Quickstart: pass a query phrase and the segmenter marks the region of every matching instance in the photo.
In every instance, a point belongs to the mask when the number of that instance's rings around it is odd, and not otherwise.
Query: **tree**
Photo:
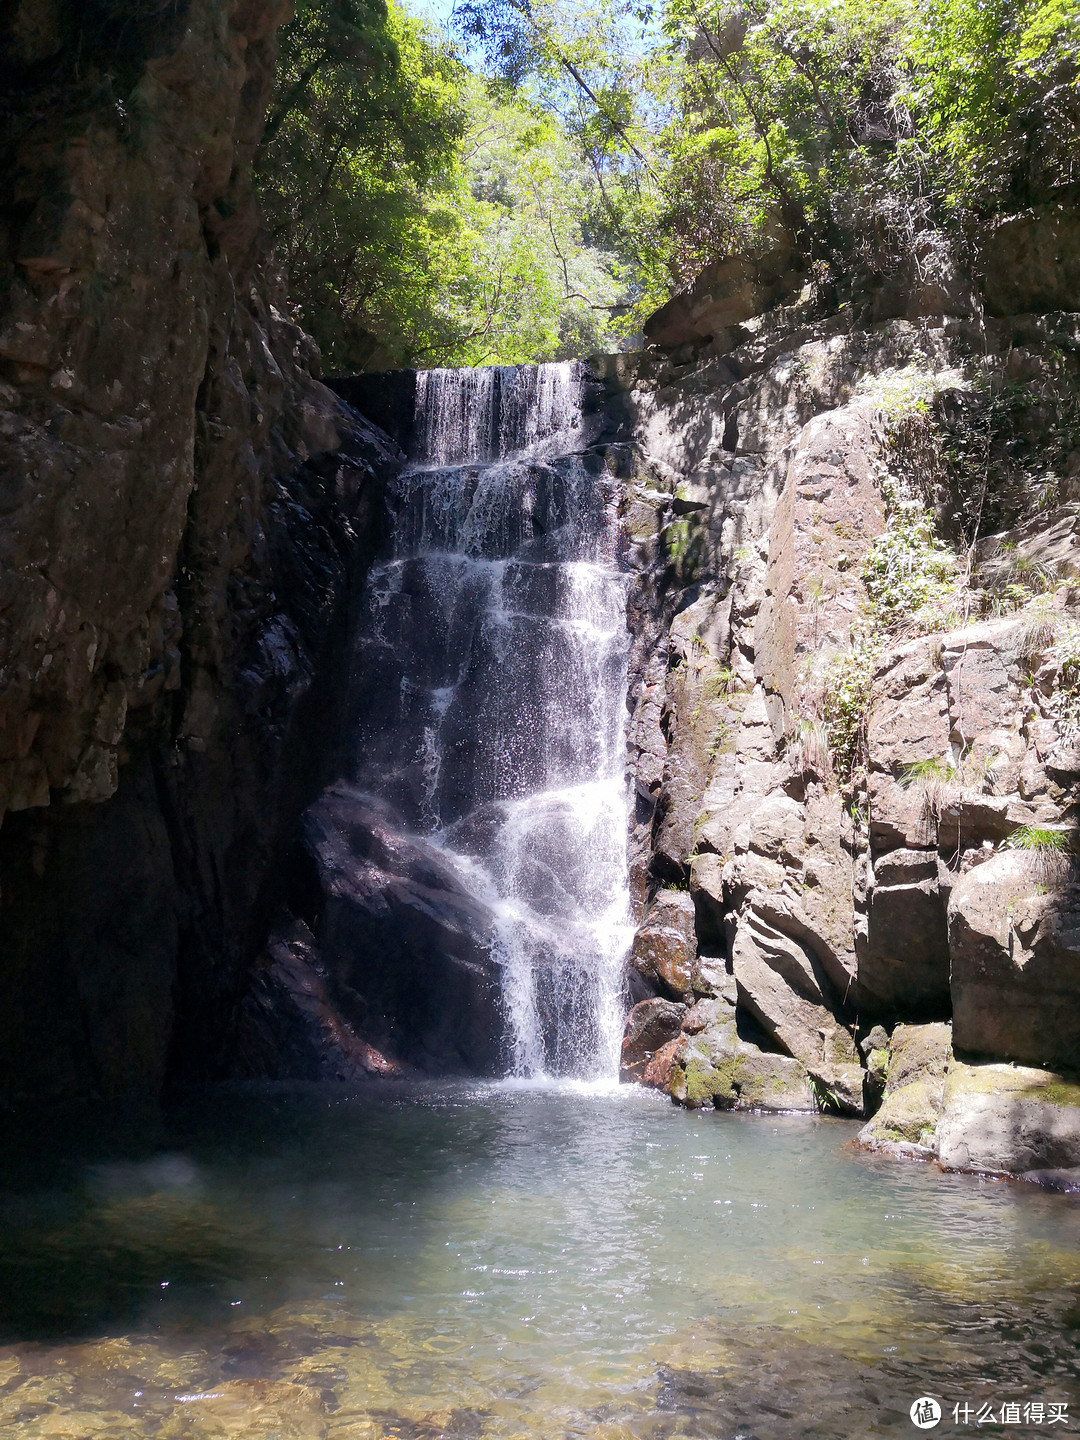
[[[347,370],[401,364],[497,363],[562,358],[607,344],[622,285],[620,264],[588,226],[597,202],[597,182],[557,116],[529,97],[475,75],[391,0],[307,0],[285,31],[281,69],[257,170],[273,250],[287,275],[292,300],[333,368]]]

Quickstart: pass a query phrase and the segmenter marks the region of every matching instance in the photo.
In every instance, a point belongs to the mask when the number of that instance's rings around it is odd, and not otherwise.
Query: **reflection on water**
[[[687,1114],[642,1091],[518,1085],[479,1088],[229,1093],[153,1119],[101,1115],[53,1136],[4,1136],[7,1163],[0,1193],[0,1433],[6,1437],[265,1436],[269,1440],[355,1440],[580,1436],[600,1440],[848,1438],[915,1433],[906,1411],[916,1395],[938,1395],[951,1432],[953,1403],[1069,1402],[1079,1425],[1080,1207],[1067,1197],[863,1157],[845,1147],[855,1127],[826,1119]]]

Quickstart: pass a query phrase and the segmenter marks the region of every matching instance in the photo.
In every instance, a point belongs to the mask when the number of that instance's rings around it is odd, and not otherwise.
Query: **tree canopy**
[[[277,90],[257,164],[269,235],[295,304],[335,368],[507,362],[558,358],[616,345],[708,262],[753,246],[780,227],[824,275],[886,271],[920,244],[946,245],[970,260],[989,219],[1066,193],[1080,182],[1080,13],[1072,0],[505,0],[459,0],[451,41],[387,0],[302,0],[284,38]]]
[[[622,286],[617,260],[587,227],[595,183],[584,158],[555,114],[508,86],[490,84],[390,0],[304,0],[285,35],[277,93],[256,167],[272,249],[288,277],[290,295],[333,366],[352,369],[384,364],[490,363],[563,358],[603,344]]]

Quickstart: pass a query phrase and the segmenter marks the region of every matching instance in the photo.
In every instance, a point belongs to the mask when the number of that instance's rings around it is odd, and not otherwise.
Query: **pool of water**
[[[851,1150],[852,1124],[823,1118],[689,1114],[642,1090],[511,1086],[215,1092],[159,1115],[103,1112],[5,1134],[0,1197],[0,1433],[5,1437],[264,1437],[268,1440],[482,1440],[486,1437],[589,1437],[593,1440],[775,1440],[915,1434],[908,1410],[916,1396],[937,1396],[946,1412],[938,1433],[1045,1433],[1048,1424],[975,1423],[981,1406],[1070,1405],[1071,1429],[1080,1426],[1080,1207],[1073,1198],[873,1158]],[[972,1406],[968,1423],[953,1421],[954,1404]]]

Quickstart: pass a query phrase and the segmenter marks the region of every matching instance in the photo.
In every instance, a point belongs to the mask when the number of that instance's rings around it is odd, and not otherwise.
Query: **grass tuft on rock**
[[[1004,843],[1004,848],[1044,856],[1071,854],[1076,850],[1075,831],[1061,827],[1020,826],[1010,834]]]

